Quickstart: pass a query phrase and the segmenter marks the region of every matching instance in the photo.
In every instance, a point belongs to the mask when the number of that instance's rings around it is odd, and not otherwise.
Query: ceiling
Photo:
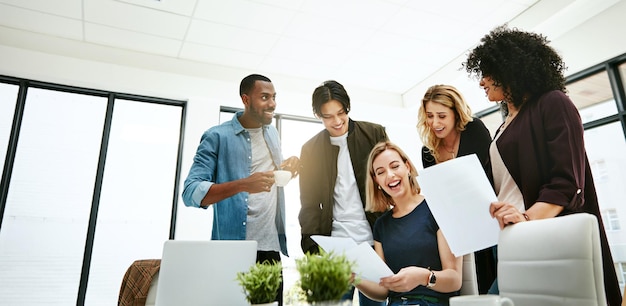
[[[558,36],[618,1],[614,0],[445,0],[427,1],[405,0],[128,0],[0,0],[0,28],[38,34],[72,42],[148,55],[167,60],[167,67],[160,61],[153,61],[155,68],[175,70],[178,63],[197,67],[195,71],[228,68],[310,80],[336,79],[363,88],[402,95],[447,66],[459,68],[463,57],[489,30],[505,22],[531,30],[540,30],[549,35]],[[57,50],[70,52],[72,43]]]

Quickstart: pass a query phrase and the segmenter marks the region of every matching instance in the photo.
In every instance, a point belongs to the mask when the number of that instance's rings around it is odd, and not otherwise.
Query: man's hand
[[[292,178],[296,178],[299,173],[300,166],[300,162],[299,158],[295,156],[292,156],[287,159],[280,165],[281,169],[290,171],[292,174]]]

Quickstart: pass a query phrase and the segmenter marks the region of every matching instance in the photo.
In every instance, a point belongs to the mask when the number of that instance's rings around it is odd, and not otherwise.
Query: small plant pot
[[[352,301],[348,300],[343,300],[345,301],[338,300],[340,301],[328,301],[314,302],[310,305],[315,306],[347,306],[352,305]]]
[[[270,303],[256,304],[251,304],[251,306],[278,306],[278,302],[276,301]]]

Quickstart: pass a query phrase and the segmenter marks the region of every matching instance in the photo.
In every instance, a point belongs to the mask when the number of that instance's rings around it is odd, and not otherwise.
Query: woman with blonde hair
[[[472,116],[471,110],[461,94],[455,87],[448,85],[433,85],[425,93],[418,114],[418,122],[417,127],[423,144],[422,151],[422,164],[424,168],[462,156],[476,154],[487,176],[491,180],[491,169],[489,159],[489,148],[491,141],[490,133],[481,120]],[[486,249],[475,252],[475,260],[479,293],[487,293],[496,276],[496,261],[491,247]]]
[[[472,117],[471,109],[464,99],[462,95],[455,87],[448,85],[433,85],[425,92],[418,114],[418,122],[417,126],[420,137],[424,145],[422,149],[422,163],[425,168],[457,157],[476,153],[487,175],[489,171],[488,150],[491,139],[489,131],[480,119]]]
[[[395,275],[382,278],[378,283],[368,280],[363,280],[355,286],[363,293],[374,300],[388,300],[388,306],[405,305],[447,306],[450,297],[458,295],[462,282],[462,257],[455,257],[432,214],[416,180],[417,170],[406,154],[397,146],[388,141],[378,143],[371,151],[368,160],[366,191],[367,196],[366,209],[373,212],[384,212],[377,220],[374,226],[374,249]]]

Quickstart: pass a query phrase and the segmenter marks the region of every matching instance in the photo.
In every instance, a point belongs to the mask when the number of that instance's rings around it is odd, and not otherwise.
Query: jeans
[[[374,301],[368,298],[363,294],[360,291],[358,292],[359,296],[359,305],[362,306],[384,306],[386,302],[380,302]],[[342,297],[341,300],[343,301],[348,300],[352,301],[353,299],[355,288],[353,285]]]

